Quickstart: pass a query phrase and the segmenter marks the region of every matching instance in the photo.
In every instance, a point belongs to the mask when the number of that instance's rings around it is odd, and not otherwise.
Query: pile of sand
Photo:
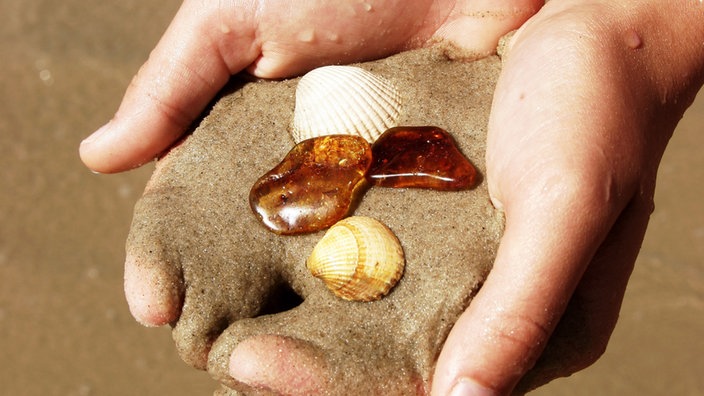
[[[342,394],[353,388],[358,395],[382,389],[385,394],[409,394],[421,387],[428,389],[435,361],[452,324],[469,303],[491,267],[503,225],[502,217],[491,205],[483,178],[486,129],[494,86],[501,67],[497,56],[467,63],[449,61],[438,48],[409,52],[360,66],[389,79],[402,93],[404,105],[400,125],[436,125],[451,133],[461,150],[481,174],[479,186],[469,191],[445,192],[415,189],[373,188],[366,193],[354,214],[375,217],[390,227],[401,241],[407,259],[404,277],[385,299],[370,303],[347,302],[335,297],[305,269],[305,260],[323,232],[300,236],[279,236],[265,230],[248,207],[248,193],[255,180],[277,164],[294,145],[287,132],[293,117],[296,80],[234,82],[192,134],[162,160],[137,208],[127,248],[143,261],[182,274],[183,284],[154,286],[172,287],[185,293],[184,311],[174,328],[174,338],[184,360],[200,368],[206,365],[204,357],[212,343],[207,368],[214,377],[245,393],[247,388],[228,379],[227,366],[231,350],[242,340],[257,334],[277,334],[300,341],[300,348],[309,348],[329,374],[325,381]]]

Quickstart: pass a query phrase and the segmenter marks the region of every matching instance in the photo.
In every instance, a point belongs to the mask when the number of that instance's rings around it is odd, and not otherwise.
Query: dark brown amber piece
[[[334,135],[309,139],[297,144],[278,165],[258,180],[251,189],[249,199],[251,207],[266,227],[278,234],[297,234],[317,231],[328,227],[345,217],[358,200],[357,195],[363,192],[366,186],[365,175],[372,161],[371,147],[366,140],[358,136]]]
[[[367,176],[370,182],[378,186],[403,188],[402,187],[424,188],[440,190],[461,190],[473,187],[476,179],[476,170],[466,157],[459,151],[453,138],[443,129],[436,127],[395,127],[386,131],[372,146],[373,161]]]

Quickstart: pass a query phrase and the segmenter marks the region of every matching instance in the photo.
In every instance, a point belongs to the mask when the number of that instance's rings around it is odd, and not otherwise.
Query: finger
[[[351,303],[337,298],[322,284],[292,266],[291,276],[300,280],[293,281],[301,287],[303,302],[291,309],[261,312],[256,317],[233,321],[214,343],[208,357],[208,371],[212,377],[246,394],[254,389],[267,389],[273,394],[385,394],[392,388],[394,394],[425,394],[428,368],[434,354],[429,344],[438,345],[433,341],[425,343],[442,323],[409,323],[404,297],[389,305],[383,306]],[[311,249],[300,249],[303,245],[288,245],[287,259],[299,262],[305,258],[304,252]],[[414,332],[405,335],[402,329],[410,329]],[[432,334],[419,340],[418,334]]]
[[[442,7],[434,8],[432,1],[373,0],[364,2],[347,1],[333,2],[322,0],[298,1],[294,6],[280,2],[261,2],[258,24],[258,39],[261,43],[261,56],[247,68],[248,72],[259,77],[276,78],[303,73],[315,67],[327,64],[343,64],[387,56],[408,47],[418,47],[426,41],[445,15],[435,15],[447,11]]]
[[[486,392],[481,394],[507,394],[518,380],[536,361],[552,332],[590,259],[613,221],[611,210],[604,209],[613,207],[612,203],[594,200],[586,208],[581,200],[595,195],[587,189],[557,185],[552,193],[539,200],[506,205],[506,227],[493,269],[484,285],[468,309],[458,320],[448,338],[439,359],[433,386],[436,394],[447,394],[452,388],[461,395],[476,387]]]
[[[275,335],[259,335],[245,340],[236,346],[229,361],[230,375],[236,380],[256,389],[265,389],[277,394],[294,395],[302,395],[323,394],[326,388],[327,373],[324,369],[323,359],[320,353],[316,353],[313,347],[302,341]]]
[[[292,310],[234,322],[216,340],[209,354],[208,371],[212,377],[248,394],[254,389],[267,390],[274,394],[308,395],[313,394],[387,394],[390,388],[393,394],[426,394],[425,382],[418,368],[425,359],[413,355],[413,348],[396,332],[389,329],[389,322],[402,327],[403,319],[396,313],[388,313],[382,317],[374,318],[369,313],[374,310],[366,307],[356,307],[319,297],[313,297]]]
[[[182,304],[182,283],[178,274],[166,272],[173,267],[163,266],[150,266],[144,256],[133,252],[129,252],[126,259],[124,284],[125,294],[131,314],[140,324],[150,327],[162,326],[175,321],[179,317]]]
[[[556,378],[570,375],[591,365],[603,354],[617,321],[627,284],[642,243],[648,220],[653,208],[651,194],[643,194],[635,197],[621,215],[588,267],[568,305],[565,315],[561,318],[544,351],[535,366],[522,378],[516,388],[519,393],[527,392]]]
[[[544,5],[544,0],[475,0],[469,1],[456,2],[455,6],[441,27],[434,35],[435,38],[451,41],[466,53],[472,54],[477,57],[486,56],[496,52],[497,45],[500,37],[520,26]]]
[[[149,186],[144,195],[135,206],[135,217],[132,223],[126,246],[126,253],[124,283],[125,294],[130,311],[138,322],[149,327],[160,326],[175,322],[180,316],[185,287],[181,270],[181,259],[176,249],[169,246],[177,237],[167,230],[177,229],[172,222],[175,217],[173,211],[158,212],[163,207],[163,195],[150,193]],[[159,221],[153,221],[154,218],[164,219]],[[157,207],[157,213],[151,213]]]
[[[133,79],[114,118],[81,143],[80,154],[83,162],[94,171],[107,173],[127,170],[149,162],[178,139],[227,81],[231,74],[243,69],[257,57],[258,51],[252,38],[254,23],[247,8],[224,11],[219,10],[217,2],[207,2],[185,1],[169,27],[148,60]],[[226,12],[240,13],[239,18],[222,19]]]

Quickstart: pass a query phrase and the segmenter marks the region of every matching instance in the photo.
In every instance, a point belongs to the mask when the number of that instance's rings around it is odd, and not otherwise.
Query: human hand
[[[206,2],[186,0],[160,42],[132,81],[114,118],[81,143],[80,154],[83,162],[94,171],[106,173],[124,171],[147,163],[169,148],[186,130],[232,75],[245,69],[256,77],[277,78],[292,76],[324,64],[335,64],[379,58],[406,49],[420,47],[434,41],[452,42],[462,52],[454,55],[481,56],[493,53],[499,37],[520,25],[537,10],[543,2],[538,0],[504,0],[496,1],[476,0],[454,1],[447,0],[401,1],[335,1],[311,0],[294,2],[272,1],[222,2]]]
[[[494,204],[505,211],[506,226],[494,266],[483,287],[451,331],[438,361],[433,382],[433,394],[442,395],[454,390],[453,395],[506,394],[518,383],[516,390],[520,393],[560,376],[566,376],[593,363],[602,354],[615,325],[627,283],[651,213],[657,167],[671,133],[701,85],[704,68],[702,6],[692,1],[661,2],[633,1],[622,3],[595,1],[550,2],[514,35],[496,91],[490,120],[487,153],[487,177]]]
[[[622,28],[616,41],[612,28],[619,25],[618,13],[607,23],[595,23],[592,2],[570,14],[574,19],[544,11],[516,37],[497,95],[492,124],[487,176],[496,202],[506,209],[508,229],[494,271],[479,297],[456,326],[437,365],[435,391],[448,390],[460,377],[472,378],[484,386],[506,392],[535,362],[558,319],[584,321],[596,327],[586,327],[583,345],[574,345],[573,371],[595,359],[608,338],[647,219],[652,194],[654,171],[669,134],[702,78],[691,61],[666,74],[652,59],[672,59],[654,50],[660,47],[681,55],[666,40],[679,44],[689,41],[658,36],[664,32],[661,14],[679,22],[684,0],[653,9],[653,2],[632,2],[642,10],[652,9],[634,28],[635,36]],[[426,38],[453,39],[461,45],[482,52],[494,39],[530,14],[521,14],[504,24],[491,20],[474,24],[473,30],[489,31],[491,40],[461,41],[464,23],[443,23],[444,18],[426,18],[427,24],[411,24],[408,29],[371,40],[374,31],[359,28],[355,34],[361,40],[322,47],[314,40],[277,56],[276,44],[268,54],[263,43],[281,44],[297,36],[289,30],[299,25],[293,17],[289,26],[269,31],[284,36],[251,45],[251,37],[229,41],[218,35],[191,35],[183,32],[208,31],[222,14],[194,9],[194,2],[187,2],[157,49],[132,84],[115,119],[81,147],[83,161],[94,170],[106,172],[122,171],[146,162],[171,145],[233,73],[246,67],[257,76],[270,77],[289,75],[326,62],[342,62],[380,56],[422,44]],[[151,306],[170,306],[171,311],[148,310],[155,300],[144,299],[144,314],[162,324],[179,315],[181,309],[173,304]],[[523,88],[540,88],[526,103],[540,104],[551,112],[539,117],[528,107],[517,106],[515,93]],[[516,141],[515,125],[524,125],[527,135],[545,137],[520,148],[516,160],[505,149]],[[525,157],[541,159],[530,176],[521,176]],[[351,28],[376,21],[405,20],[402,16],[384,13]],[[698,26],[701,15],[690,9],[695,20],[676,24],[680,30]],[[571,295],[570,307],[584,305],[582,319],[571,309],[561,316]],[[625,47],[642,41],[643,50],[632,57]],[[514,288],[504,296],[505,286],[517,286],[523,281],[540,289]],[[603,69],[619,73],[596,73],[590,59],[598,59]],[[554,92],[565,92],[564,85],[583,94],[553,96]],[[436,5],[427,15],[441,15],[449,9]],[[574,6],[573,2],[552,3],[546,9]],[[577,41],[584,54],[565,51]],[[540,75],[543,83],[562,75],[550,84],[536,87]],[[575,136],[585,145],[578,147],[567,138]],[[465,334],[484,334],[480,339],[467,340]],[[663,94],[677,104],[658,102]],[[578,172],[560,180],[565,169]],[[217,46],[201,46],[204,37],[216,37],[205,41]],[[543,197],[542,186],[556,192]],[[584,76],[597,76],[598,85]],[[701,57],[701,53],[693,50],[691,58]],[[647,27],[642,20],[658,22]],[[591,216],[584,215],[584,210],[594,210]],[[259,25],[259,32],[272,24]],[[566,373],[557,369],[552,376]],[[591,170],[579,165],[595,165]],[[513,338],[500,336],[512,332]]]

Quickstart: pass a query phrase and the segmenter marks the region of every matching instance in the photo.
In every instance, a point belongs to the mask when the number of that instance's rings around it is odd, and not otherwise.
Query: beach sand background
[[[0,81],[0,301],[0,395],[209,395],[217,387],[206,374],[190,368],[180,361],[173,346],[168,328],[145,329],[132,320],[122,292],[124,245],[134,206],[154,166],[150,165],[122,175],[96,176],[83,167],[76,152],[80,140],[112,116],[130,79],[148,55],[178,7],[179,1],[129,0],[107,3],[78,1],[0,0],[0,48],[3,54]],[[536,395],[698,395],[704,388],[704,337],[704,209],[704,157],[700,154],[704,147],[704,94],[700,96],[681,123],[665,155],[659,174],[655,211],[625,299],[620,321],[605,356],[592,367],[567,379],[560,379],[532,393]]]

